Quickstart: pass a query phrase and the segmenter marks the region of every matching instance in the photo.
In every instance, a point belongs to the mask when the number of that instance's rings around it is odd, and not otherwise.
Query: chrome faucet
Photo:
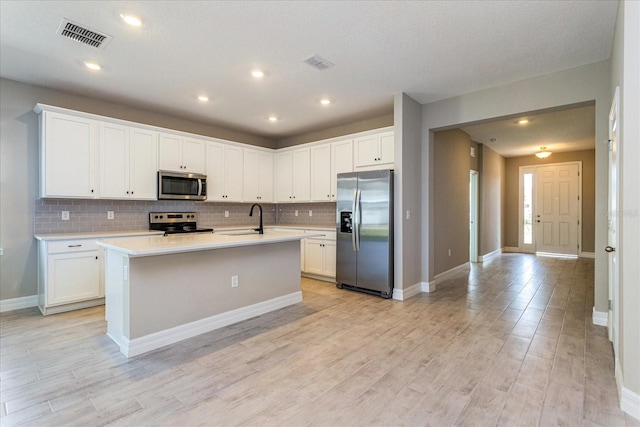
[[[250,213],[249,216],[253,216],[253,211],[256,206],[259,208],[259,213],[260,217],[259,224],[259,228],[254,228],[254,230],[259,232],[259,234],[264,234],[263,223],[263,215],[262,217],[263,211],[262,207],[260,204],[254,203],[251,207]]]

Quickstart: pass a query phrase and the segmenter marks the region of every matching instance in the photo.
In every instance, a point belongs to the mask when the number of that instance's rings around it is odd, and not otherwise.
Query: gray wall
[[[620,1],[611,61],[612,65],[609,99],[613,98],[615,87],[619,86],[621,92],[619,146],[620,203],[618,213],[618,234],[621,246],[618,251],[620,302],[619,310],[620,320],[619,336],[621,376],[619,385],[625,387],[622,391],[623,408],[628,410],[635,405],[635,413],[638,417],[638,396],[640,392],[640,317],[640,287],[637,282],[640,275],[640,265],[638,258],[640,235],[640,193],[638,186],[640,179],[640,121],[640,81],[638,77],[640,73],[640,2]],[[626,392],[630,391],[635,393],[635,400]],[[602,247],[596,236],[597,247]],[[606,311],[606,306],[596,310]],[[606,220],[607,215],[598,215]],[[598,207],[598,212],[606,212]]]
[[[434,236],[435,262],[433,275],[437,275],[469,261],[469,162],[471,141],[469,135],[459,129],[454,129],[434,133],[434,155],[437,160],[434,165],[434,221],[437,225]]]
[[[274,148],[282,148],[301,144],[309,142],[317,141],[365,131],[394,125],[394,114],[390,113],[385,115],[368,119],[358,121],[325,129],[320,131],[316,131],[286,138],[277,141]]]
[[[581,151],[553,153],[549,158],[542,159],[532,156],[515,157],[506,159],[506,201],[505,230],[505,246],[518,247],[519,189],[519,166],[531,166],[555,163],[578,161],[582,161],[582,248],[582,252],[595,252],[595,246],[595,150],[583,150]]]
[[[434,168],[434,142],[433,131],[474,122],[581,103],[595,100],[596,108],[596,141],[604,141],[607,137],[607,117],[610,105],[610,73],[608,61],[604,61],[508,84],[424,105],[422,109],[422,162],[423,168],[422,207],[423,223],[428,225],[428,229],[423,231],[424,238],[422,243],[423,259],[423,280],[432,280],[434,276],[434,261],[431,255],[434,248],[434,231],[439,226],[433,219],[433,201],[431,197],[435,190],[432,172]],[[596,144],[596,212],[606,211],[607,197],[607,164],[608,154],[604,144]],[[597,311],[606,311],[608,297],[607,284],[608,271],[606,255],[597,252],[595,266],[595,305]],[[596,247],[604,247],[606,243],[607,218],[596,215]]]
[[[396,237],[394,243],[395,287],[404,289],[421,283],[421,260],[420,245],[422,225],[420,218],[421,172],[420,154],[421,146],[421,105],[407,95],[403,93],[395,96],[394,101],[394,132],[395,186],[394,190],[395,202],[394,232]],[[410,218],[406,216],[406,211],[410,211]]]
[[[483,256],[500,249],[504,246],[504,231],[505,223],[508,219],[508,215],[505,215],[505,184],[508,179],[505,175],[505,159],[497,153],[485,145],[480,145],[479,195],[479,255]]]

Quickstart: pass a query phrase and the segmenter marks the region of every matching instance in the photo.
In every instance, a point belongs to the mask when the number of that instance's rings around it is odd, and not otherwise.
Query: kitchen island
[[[220,235],[216,234],[192,234],[131,238],[101,241],[97,244],[105,248],[105,284],[107,335],[117,343],[125,356],[131,357],[234,323],[303,301],[300,286],[300,239],[322,235],[299,232],[267,231],[263,234]]]

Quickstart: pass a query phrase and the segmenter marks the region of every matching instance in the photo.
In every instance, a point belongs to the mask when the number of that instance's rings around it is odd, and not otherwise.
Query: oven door
[[[206,200],[206,175],[189,173],[180,173],[164,171],[158,171],[158,200]]]

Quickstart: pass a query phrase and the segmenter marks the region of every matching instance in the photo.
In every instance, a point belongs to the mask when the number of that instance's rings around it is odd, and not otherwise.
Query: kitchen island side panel
[[[298,240],[278,243],[144,257],[129,257],[129,271],[128,302],[129,313],[127,337],[131,340],[220,314],[294,293],[300,291],[300,244]],[[238,287],[232,287],[232,276],[238,276]]]

